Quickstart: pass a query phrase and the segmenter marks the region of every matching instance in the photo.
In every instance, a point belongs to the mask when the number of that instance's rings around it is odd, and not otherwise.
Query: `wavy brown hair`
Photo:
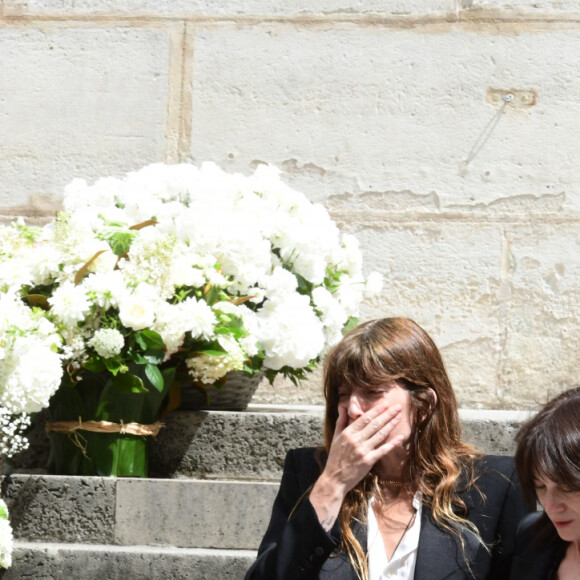
[[[461,431],[456,398],[439,351],[431,338],[419,325],[407,318],[384,318],[363,323],[347,334],[326,358],[324,368],[324,389],[326,401],[324,432],[326,451],[330,449],[338,416],[338,392],[340,387],[372,389],[387,382],[393,382],[408,390],[415,416],[409,448],[408,473],[409,491],[421,491],[423,505],[430,509],[434,521],[462,539],[458,528],[468,526],[479,538],[479,533],[473,524],[466,520],[466,507],[456,494],[459,478],[467,476],[466,485],[474,485],[473,460],[479,453],[461,441]],[[345,498],[340,515],[342,538],[341,548],[345,550],[359,577],[363,580],[369,578],[366,557],[350,526],[354,520],[365,521],[369,497],[381,490],[377,476],[372,470]]]

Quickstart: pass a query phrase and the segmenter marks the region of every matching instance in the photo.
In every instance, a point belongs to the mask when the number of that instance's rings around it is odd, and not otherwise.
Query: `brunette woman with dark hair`
[[[516,463],[525,498],[531,504],[540,503],[544,510],[529,515],[520,524],[516,541],[517,549],[513,564],[511,579],[516,580],[578,580],[580,576],[580,388],[575,388],[559,395],[551,401],[521,428],[517,436]]]
[[[508,577],[515,529],[526,510],[516,480],[512,458],[483,456],[461,441],[456,398],[437,347],[423,329],[407,318],[389,318],[363,323],[347,335],[326,358],[324,383],[326,404],[324,449],[297,449],[287,454],[281,485],[267,531],[259,549],[258,558],[246,575],[246,580],[296,580],[303,579],[362,580],[403,579],[407,580],[478,579],[500,580]]]

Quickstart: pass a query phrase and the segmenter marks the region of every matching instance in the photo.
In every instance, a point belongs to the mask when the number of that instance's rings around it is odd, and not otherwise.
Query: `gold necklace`
[[[381,485],[384,485],[398,487],[402,487],[406,484],[402,481],[392,480],[379,480]]]

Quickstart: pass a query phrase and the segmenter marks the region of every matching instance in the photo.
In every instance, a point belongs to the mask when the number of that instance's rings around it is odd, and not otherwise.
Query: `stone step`
[[[37,580],[148,580],[157,578],[207,580],[241,580],[255,558],[255,552],[246,550],[217,550],[160,546],[115,546],[103,544],[77,544],[16,541],[13,554],[13,565],[1,575],[2,580],[20,580],[24,578],[33,578]]]
[[[264,405],[260,406],[250,406],[246,412],[203,411],[199,412],[176,411],[164,419],[166,426],[157,437],[152,446],[151,467],[159,473],[168,474],[172,477],[225,478],[278,481],[281,473],[286,452],[289,448],[315,446],[322,444],[323,407],[288,408]],[[464,440],[486,454],[512,455],[515,451],[514,437],[522,423],[530,416],[530,412],[498,410],[477,410],[461,409],[460,414],[463,430]]]
[[[158,477],[253,480],[258,481],[279,481],[286,451],[291,448],[322,444],[323,407],[314,406],[296,406],[250,405],[247,411],[238,412],[218,411],[176,411],[162,418],[165,425],[151,445],[151,475]],[[460,409],[464,439],[485,453],[512,455],[515,450],[514,436],[520,426],[531,414],[526,411],[487,410]],[[48,441],[44,432],[44,422],[39,420],[31,436],[31,449],[14,458],[15,470],[41,472],[45,467],[48,455]]]
[[[179,548],[191,548],[256,550],[268,523],[278,484],[265,482],[205,481],[194,480],[56,476],[15,474],[3,480],[3,495],[8,505],[14,537],[21,541],[121,545],[173,546]]]

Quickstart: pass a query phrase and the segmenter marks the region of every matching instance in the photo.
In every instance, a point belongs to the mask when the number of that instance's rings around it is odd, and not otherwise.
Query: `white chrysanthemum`
[[[0,499],[0,567],[4,568],[8,568],[12,565],[13,535],[9,520],[8,510],[4,501]]]
[[[296,368],[301,368],[317,357],[324,347],[325,342],[322,324],[310,306],[308,296],[293,294],[278,302],[270,300],[266,302],[257,314],[258,326],[258,341],[267,353],[264,362],[266,367],[277,370],[285,366]]]
[[[215,356],[201,353],[186,359],[186,364],[189,369],[189,373],[194,380],[207,384],[212,384],[227,374],[229,371],[242,370],[246,356],[239,344],[231,335],[222,335],[217,338],[220,345],[228,354]]]
[[[188,298],[181,304],[185,327],[194,339],[196,338],[211,339],[214,335],[214,328],[217,321],[216,317],[210,306],[206,302],[192,298]]]
[[[89,346],[93,347],[99,356],[106,358],[110,358],[116,356],[121,352],[124,345],[124,337],[117,329],[100,329],[95,331],[93,338],[88,341]]]
[[[151,326],[155,319],[155,313],[159,303],[156,297],[156,291],[155,287],[146,284],[142,284],[137,287],[134,293],[123,298],[119,305],[119,317],[124,326],[136,330],[141,330]]]
[[[48,301],[51,306],[51,312],[59,321],[66,325],[74,325],[85,319],[90,311],[90,304],[86,294],[85,288],[81,286],[76,286],[71,282],[66,282],[56,288],[52,296]]]

